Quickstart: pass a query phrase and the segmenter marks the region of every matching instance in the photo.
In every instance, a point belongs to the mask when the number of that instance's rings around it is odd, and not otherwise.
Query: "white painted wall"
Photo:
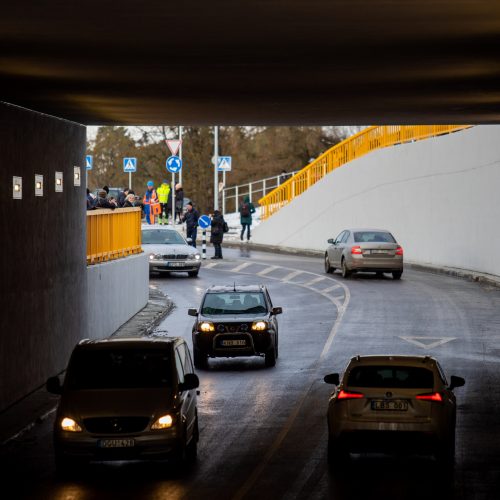
[[[452,267],[500,276],[500,126],[486,125],[435,138],[378,150],[337,169],[266,221],[262,222],[253,232],[253,241],[257,243],[305,249],[324,250],[327,245],[326,240],[337,235],[343,229],[349,227],[376,227],[389,229],[404,248],[406,261],[427,265]]]
[[[147,304],[149,296],[149,263],[147,255],[144,253],[87,267],[88,325],[88,338],[101,339],[109,336],[138,312]]]

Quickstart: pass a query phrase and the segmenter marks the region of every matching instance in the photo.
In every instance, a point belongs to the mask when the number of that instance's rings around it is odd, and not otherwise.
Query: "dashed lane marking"
[[[298,276],[303,273],[303,271],[299,271],[297,270],[295,271],[294,271],[285,276],[286,277],[281,278],[281,281],[285,282],[289,282],[294,278]]]
[[[279,268],[276,266],[270,266],[265,269],[257,273],[260,276],[264,276]]]
[[[204,267],[205,269],[209,269],[214,267],[218,264],[214,262],[210,262],[212,263],[205,264]]]
[[[245,262],[241,264],[230,270],[233,272],[239,272],[248,267],[252,265],[254,263],[250,262]]]
[[[304,283],[304,287],[305,286],[309,287],[316,283],[317,283],[326,279],[324,276],[318,276],[306,283]]]
[[[432,349],[439,346],[447,343],[452,341],[457,339],[453,337],[443,337],[439,338],[435,337],[408,337],[400,336],[401,339],[413,344],[421,348],[426,349]]]
[[[337,284],[337,285],[332,286],[322,290],[324,293],[328,293],[336,289],[342,288],[341,287],[341,286]]]

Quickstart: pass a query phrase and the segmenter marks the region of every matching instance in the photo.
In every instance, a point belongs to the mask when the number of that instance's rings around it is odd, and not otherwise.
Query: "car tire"
[[[196,348],[193,348],[193,360],[195,368],[200,369],[206,369],[208,365],[208,359],[207,355]]]
[[[455,459],[455,434],[452,432],[446,441],[437,445],[436,451],[435,455],[438,462],[444,467],[449,469],[454,467]]]
[[[191,277],[197,277],[199,272],[199,270],[195,270],[197,271],[188,271],[188,276]]]
[[[85,461],[81,459],[73,459],[56,452],[55,455],[55,460],[56,472],[58,476],[66,478],[69,477],[75,477],[82,469],[85,465]]]
[[[198,433],[198,417],[196,417],[195,425],[195,429],[194,433],[190,442],[186,447],[185,460],[184,460],[187,465],[191,466],[195,464],[197,460],[197,455]]]
[[[265,366],[268,367],[274,367],[276,364],[276,351],[275,346],[273,346],[267,350],[265,354]]]
[[[329,437],[328,439],[327,452],[327,460],[329,464],[338,468],[347,466],[349,462],[349,455],[346,450],[345,447],[340,444],[338,440],[335,440]]]
[[[393,279],[396,280],[400,280],[402,275],[403,271],[394,271],[396,272],[392,272]]]
[[[342,277],[345,279],[347,279],[351,276],[352,272],[352,271],[348,269],[345,258],[344,260],[343,258],[341,263],[342,269]]]
[[[334,272],[335,270],[335,268],[330,265],[328,254],[325,254],[324,264],[325,272],[328,274],[330,274]]]

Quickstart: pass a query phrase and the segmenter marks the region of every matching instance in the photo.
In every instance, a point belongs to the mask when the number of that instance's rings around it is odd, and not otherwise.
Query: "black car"
[[[194,363],[197,368],[205,368],[209,357],[264,356],[266,366],[271,367],[275,365],[278,354],[278,324],[276,316],[282,313],[282,308],[273,306],[268,290],[264,285],[235,286],[213,286],[206,291],[199,311],[195,309],[189,309],[188,314],[196,317],[192,332]]]
[[[54,440],[56,464],[59,471],[65,473],[77,473],[81,465],[90,460],[101,460],[173,459],[180,464],[189,464],[196,459],[198,437],[197,390],[200,381],[194,372],[188,346],[182,338],[173,337],[160,339],[136,338],[101,340],[84,340],[77,345],[72,353],[63,385],[56,376],[48,380],[47,387],[49,392],[61,395],[54,424]]]

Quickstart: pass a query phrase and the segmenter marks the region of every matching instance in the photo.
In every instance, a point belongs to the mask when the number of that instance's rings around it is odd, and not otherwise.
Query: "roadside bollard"
[[[204,229],[202,232],[202,259],[205,260],[206,258],[206,232]]]

